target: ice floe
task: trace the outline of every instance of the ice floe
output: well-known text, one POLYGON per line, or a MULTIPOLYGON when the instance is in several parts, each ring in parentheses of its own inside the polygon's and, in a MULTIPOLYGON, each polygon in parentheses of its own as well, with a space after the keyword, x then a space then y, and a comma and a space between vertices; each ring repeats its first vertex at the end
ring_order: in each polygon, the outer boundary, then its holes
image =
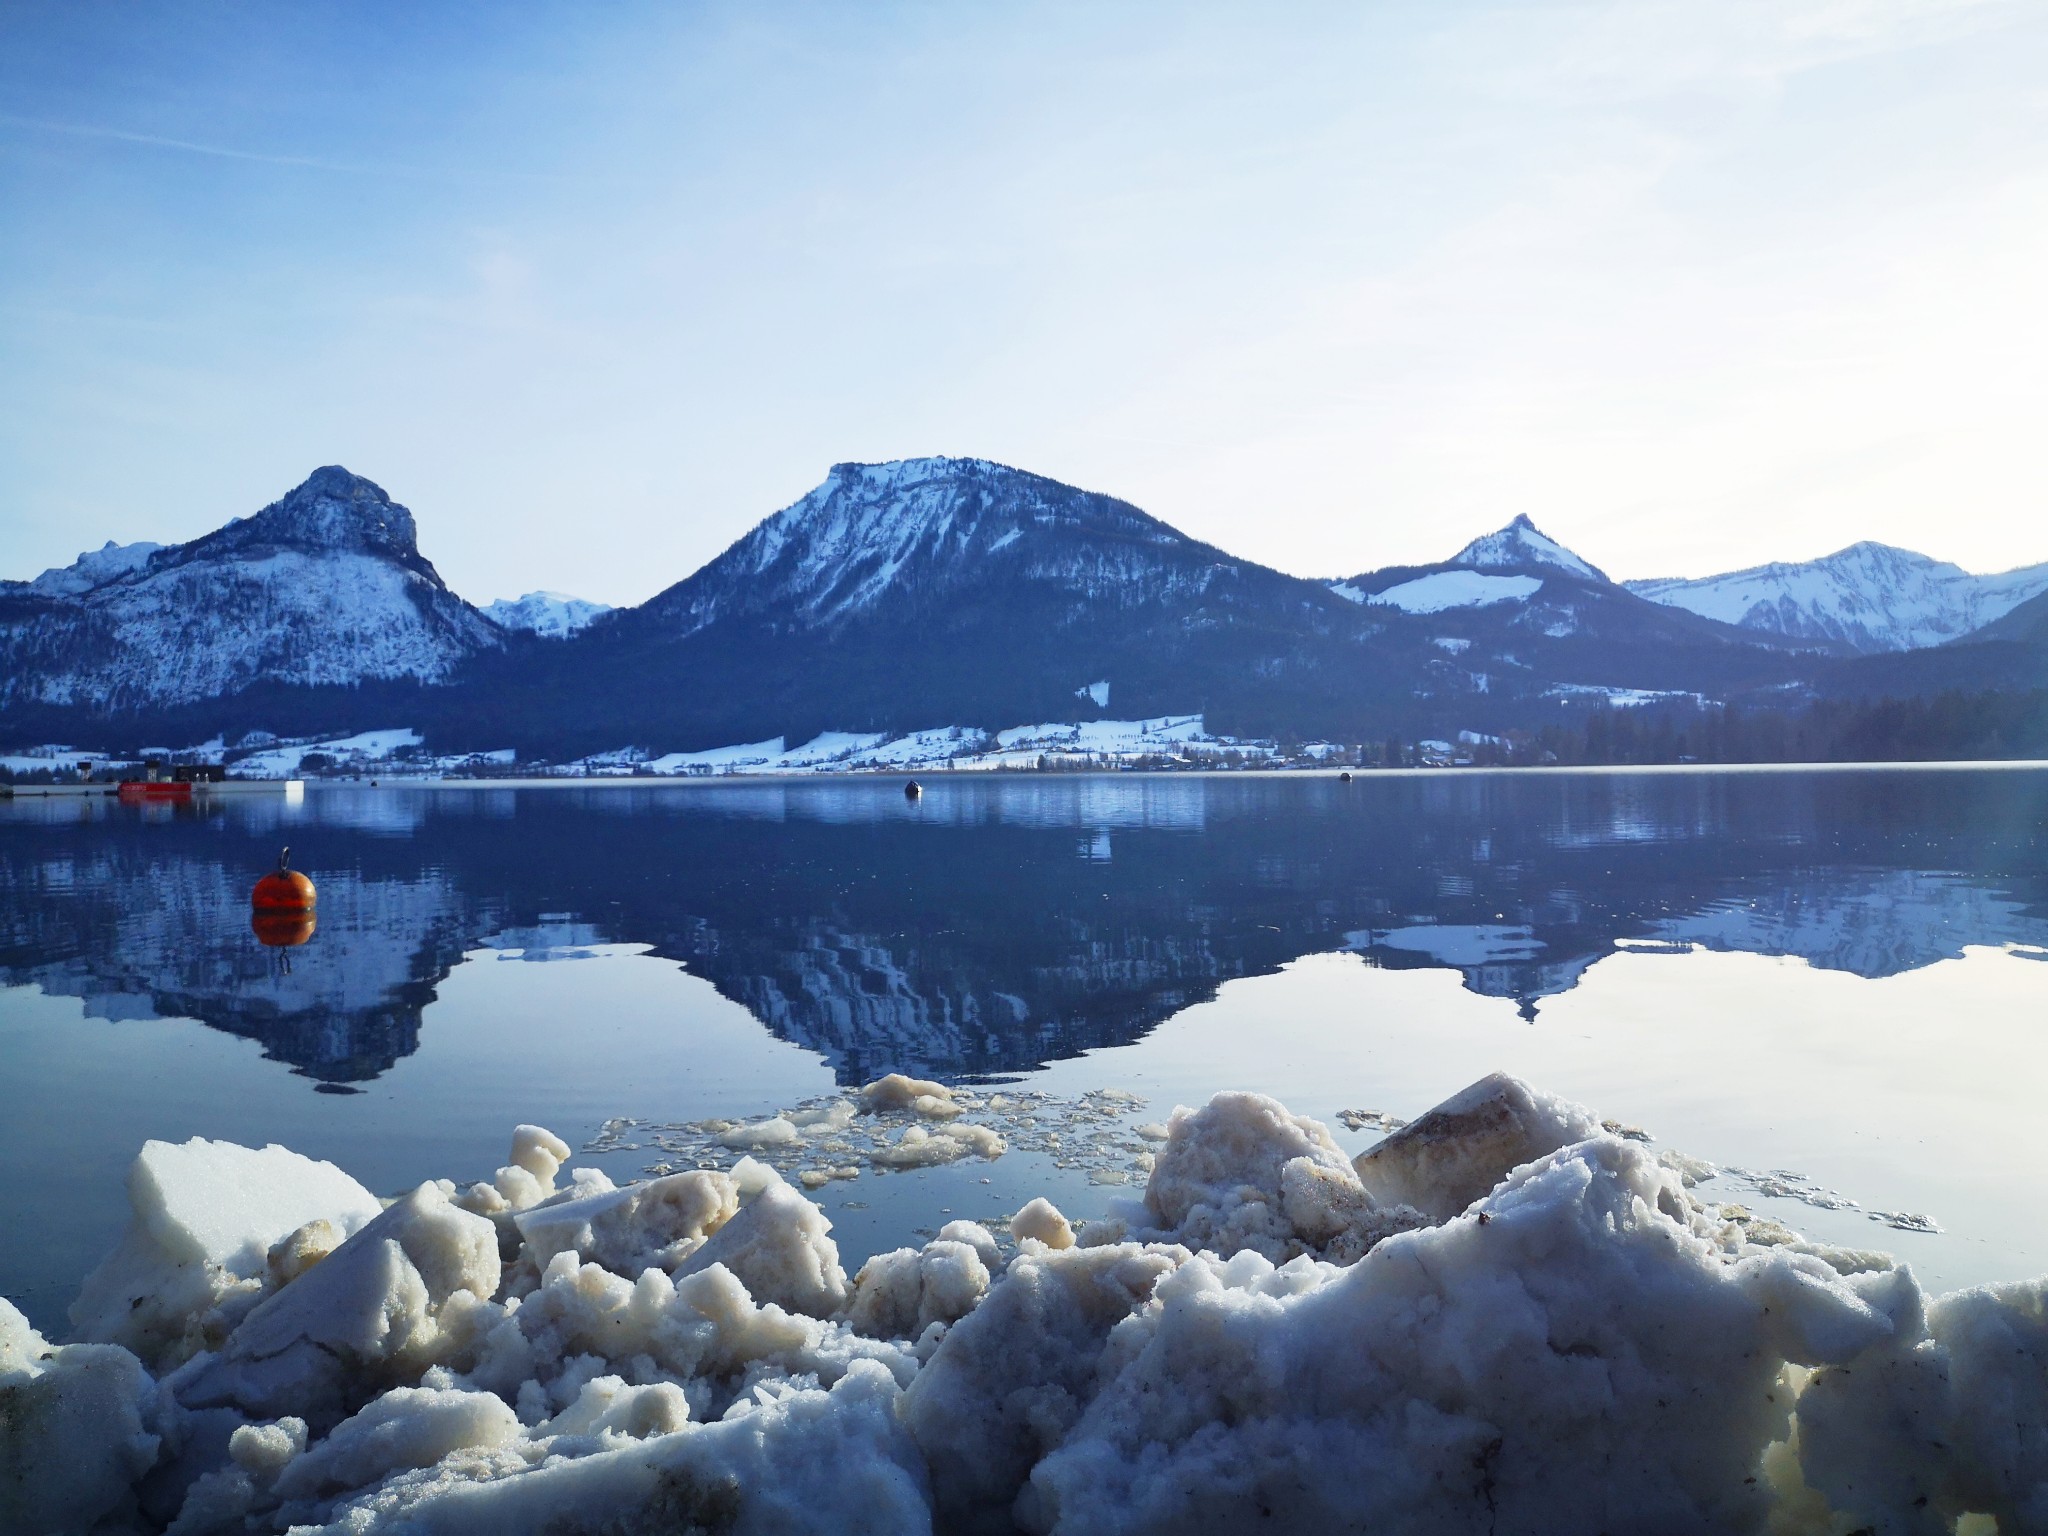
POLYGON ((1403 1126, 1380 1111, 1346 1111, 1346 1125, 1391 1132, 1353 1160, 1322 1125, 1256 1093, 1229 1092, 1152 1122, 1128 1093, 1059 1098, 894 1078, 757 1119, 655 1127, 612 1121, 600 1141, 727 1160, 617 1188, 541 1127, 519 1126, 505 1169, 469 1189, 428 1181, 382 1209, 340 1171, 273 1148, 148 1144, 130 1180, 137 1222, 74 1311, 80 1333, 114 1334, 114 1301, 132 1296, 130 1342, 49 1342, 0 1301, 0 1530, 61 1533, 453 1533, 1034 1531, 1745 1532, 1776 1536, 2048 1530, 2048 1280, 1929 1297, 1886 1255, 1819 1244, 1701 1193, 1720 1172, 1506 1076, 1493 1076, 1403 1126), (940 1145, 994 1157, 1015 1143, 1095 1169, 1119 1158, 1137 1189, 1079 1228, 1043 1197, 1017 1211, 1003 1236, 963 1219, 846 1273, 825 1212, 800 1192, 805 1175, 901 1168, 900 1150, 940 1145))

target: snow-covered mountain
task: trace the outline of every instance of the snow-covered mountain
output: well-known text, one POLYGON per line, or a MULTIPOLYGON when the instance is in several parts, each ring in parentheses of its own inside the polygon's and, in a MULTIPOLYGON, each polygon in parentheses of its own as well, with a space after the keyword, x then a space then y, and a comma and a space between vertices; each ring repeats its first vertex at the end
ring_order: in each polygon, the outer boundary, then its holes
POLYGON ((1596 567, 1540 531, 1526 514, 1519 514, 1502 529, 1473 540, 1449 560, 1450 565, 1484 571, 1507 570, 1553 569, 1587 580, 1604 582, 1609 579, 1596 567))
POLYGON ((1627 588, 1651 600, 1746 628, 1795 637, 1840 641, 1861 652, 1896 651, 1941 644, 1978 630, 2048 588, 2048 563, 1991 575, 1974 575, 1951 563, 1881 543, 1865 541, 1813 561, 1771 564, 1709 577, 1634 580, 1627 588))
POLYGON ((506 630, 529 632, 544 638, 564 639, 582 630, 603 614, 614 611, 613 606, 556 592, 541 590, 527 593, 516 599, 498 599, 479 610, 490 620, 506 630))
POLYGON ((523 749, 578 756, 631 744, 658 752, 687 752, 780 736, 797 743, 825 731, 902 733, 939 723, 988 728, 1099 717, 1113 699, 1121 718, 1210 712, 1220 730, 1263 735, 1282 729, 1326 730, 1338 696, 1397 686, 1398 666, 1377 675, 1356 665, 1356 638, 1374 625, 1319 584, 1240 560, 1185 535, 1126 502, 980 459, 931 457, 880 464, 838 464, 811 494, 761 523, 701 569, 640 607, 613 616, 526 665, 524 714, 556 734, 508 741, 523 749))
POLYGON ((1077 598, 1127 601, 1173 589, 1195 596, 1224 574, 1247 569, 1124 502, 981 459, 930 457, 875 464, 835 464, 824 482, 798 502, 765 520, 700 571, 650 601, 643 611, 679 638, 736 617, 771 616, 779 628, 814 629, 930 605, 961 589, 983 586, 996 574, 1036 584, 1054 583, 1077 598))
POLYGON ((379 679, 445 680, 464 659, 503 643, 501 631, 448 589, 417 547, 413 516, 370 481, 334 465, 318 470, 282 500, 190 543, 161 548, 104 549, 34 581, 0 583, 0 706, 71 706, 103 711, 149 709, 231 696, 257 683, 290 686, 350 685, 379 679))

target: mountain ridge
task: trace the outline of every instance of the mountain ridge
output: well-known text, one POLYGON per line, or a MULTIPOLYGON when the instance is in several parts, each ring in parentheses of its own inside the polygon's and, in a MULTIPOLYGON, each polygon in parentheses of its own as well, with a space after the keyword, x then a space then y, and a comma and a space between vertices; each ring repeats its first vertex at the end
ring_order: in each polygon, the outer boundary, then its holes
MULTIPOLYGON (((1128 502, 978 457, 835 464, 817 488, 756 524, 703 566, 636 607, 612 610, 543 592, 480 610, 453 593, 418 549, 414 516, 366 478, 326 465, 277 502, 181 546, 110 546, 28 582, 0 582, 0 725, 33 741, 162 724, 185 740, 257 729, 298 733, 411 724, 459 751, 504 749, 560 760, 627 748, 658 757, 781 738, 1110 719, 1201 715, 1216 735, 1351 741, 1536 727, 1597 705, 1754 699, 1772 707, 1894 674, 1838 667, 1855 647, 1839 636, 1743 627, 1642 595, 1544 533, 1523 513, 1434 564, 1386 567, 1332 583, 1296 577, 1204 544, 1128 502)), ((2000 682, 2027 675, 2031 642, 1995 648, 2000 682)), ((1973 653, 1895 675, 1969 677, 1973 653)))
POLYGON ((1918 552, 1867 539, 1806 562, 1776 562, 1703 577, 1637 579, 1623 585, 1646 598, 1744 627, 1796 637, 1837 640, 1863 653, 1917 649, 1958 640, 1979 631, 2031 597, 2048 590, 2048 562, 1980 576, 1918 552))

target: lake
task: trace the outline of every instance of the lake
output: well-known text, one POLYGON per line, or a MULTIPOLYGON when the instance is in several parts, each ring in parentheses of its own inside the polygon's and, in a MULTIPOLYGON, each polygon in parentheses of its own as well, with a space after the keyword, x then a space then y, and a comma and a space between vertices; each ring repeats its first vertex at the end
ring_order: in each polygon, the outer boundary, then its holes
POLYGON ((936 775, 914 803, 895 779, 740 780, 516 789, 314 784, 300 802, 255 795, 181 808, 59 796, 0 803, 0 1289, 47 1330, 124 1224, 124 1170, 145 1137, 280 1141, 393 1193, 429 1176, 489 1177, 519 1121, 548 1125, 622 1182, 651 1167, 724 1160, 700 1122, 761 1117, 893 1071, 1002 1088, 1019 1105, 1005 1157, 833 1181, 818 1192, 850 1263, 957 1215, 996 1218, 1041 1192, 1080 1217, 1127 1193, 1129 1128, 1225 1087, 1257 1088, 1322 1119, 1352 1152, 1486 1072, 1504 1069, 1723 1169, 1702 1191, 1829 1240, 1898 1251, 1935 1290, 2048 1271, 2048 1192, 2033 1174, 2048 1148, 2048 768, 1309 775, 936 775), (320 889, 316 931, 296 948, 258 942, 247 893, 285 843, 320 889), (1133 1094, 1113 1135, 1075 1107, 1106 1088, 1133 1094))

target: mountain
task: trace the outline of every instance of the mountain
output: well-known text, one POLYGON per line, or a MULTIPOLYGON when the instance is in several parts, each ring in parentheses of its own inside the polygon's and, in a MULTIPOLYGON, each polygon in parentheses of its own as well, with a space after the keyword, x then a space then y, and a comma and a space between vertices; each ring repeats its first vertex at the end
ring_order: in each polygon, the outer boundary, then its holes
POLYGON ((1449 565, 1480 570, 1508 570, 1550 569, 1590 581, 1605 583, 1609 580, 1604 573, 1540 531, 1525 514, 1518 514, 1504 529, 1475 539, 1451 559, 1449 565))
POLYGON ((1440 688, 1488 696, 1474 704, 1499 722, 1530 724, 1561 704, 1598 702, 1633 705, 1669 695, 1722 697, 1737 691, 1780 686, 1813 669, 1816 653, 1837 647, 1759 634, 1651 603, 1610 579, 1597 568, 1519 515, 1503 528, 1474 540, 1442 563, 1384 568, 1327 584, 1332 592, 1378 618, 1390 631, 1420 630, 1443 655, 1435 669, 1440 688))
POLYGON ((1064 602, 1096 600, 1127 606, 1213 594, 1228 602, 1241 582, 1278 591, 1260 578, 1277 577, 1282 588, 1294 580, 1230 558, 1122 501, 978 459, 922 458, 883 464, 836 464, 822 486, 763 522, 700 571, 649 601, 642 615, 678 639, 723 622, 763 619, 786 631, 812 631, 863 622, 895 623, 942 609, 963 594, 1015 583, 1062 594, 1064 602))
POLYGON ((480 609, 485 616, 504 630, 532 633, 543 638, 563 639, 585 628, 597 618, 614 610, 612 605, 582 599, 551 591, 540 590, 527 593, 516 599, 499 599, 480 609))
POLYGON ((1196 717, 1210 736, 1355 742, 1444 738, 1568 723, 1592 707, 1746 701, 1776 708, 1818 697, 2037 685, 2039 648, 2012 642, 1860 656, 1848 637, 1731 624, 1630 590, 1520 516, 1435 564, 1391 567, 1332 582, 1295 578, 1191 538, 1127 502, 981 459, 935 457, 834 467, 818 488, 756 526, 705 566, 636 608, 611 610, 545 591, 479 611, 451 592, 418 550, 413 516, 370 481, 329 466, 272 506, 188 544, 109 546, 28 582, 0 582, 0 732, 10 739, 118 747, 237 738, 253 731, 308 738, 409 726, 438 754, 505 750, 556 761, 617 752, 681 758, 747 743, 803 743, 830 731, 885 738, 936 730, 949 741, 1092 722, 1196 717))
POLYGON ((2048 562, 1993 575, 1972 575, 1958 566, 1886 544, 1865 541, 1813 561, 1769 564, 1718 576, 1630 581, 1629 589, 1649 599, 1741 627, 1793 637, 1838 641, 1862 653, 1908 650, 1945 643, 1977 631, 2048 588, 2048 562))
POLYGON ((1249 734, 1332 730, 1374 703, 1407 698, 1423 656, 1367 663, 1359 648, 1379 626, 1318 584, 1229 556, 1116 499, 980 459, 924 458, 881 464, 840 464, 807 496, 761 523, 692 576, 538 657, 504 657, 494 689, 517 706, 522 730, 507 740, 558 754, 624 745, 686 751, 783 736, 794 743, 824 730, 897 731, 960 724, 991 729, 1034 722, 1206 712, 1218 728, 1249 734))
POLYGON ((256 686, 295 688, 348 687, 375 680, 447 681, 465 659, 503 644, 502 632, 448 589, 418 549, 413 515, 371 482, 334 465, 318 470, 283 499, 192 542, 171 546, 110 546, 30 582, 0 582, 0 709, 81 708, 99 712, 131 712, 222 699, 256 686))

